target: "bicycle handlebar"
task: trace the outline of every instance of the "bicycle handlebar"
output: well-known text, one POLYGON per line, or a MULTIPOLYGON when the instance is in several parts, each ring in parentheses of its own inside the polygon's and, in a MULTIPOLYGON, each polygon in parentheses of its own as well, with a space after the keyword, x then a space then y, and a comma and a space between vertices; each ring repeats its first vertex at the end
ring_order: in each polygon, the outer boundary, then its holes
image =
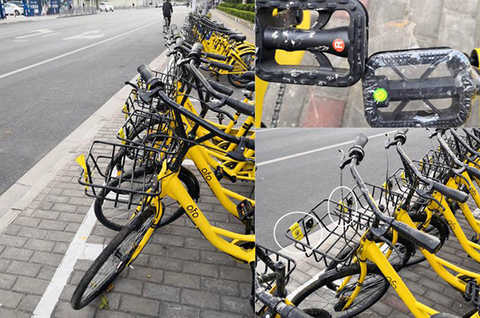
POLYGON ((417 245, 424 248, 431 253, 435 253, 441 246, 441 241, 436 237, 424 232, 418 230, 404 223, 395 220, 394 218, 384 215, 379 208, 377 204, 369 192, 366 184, 361 177, 356 167, 361 160, 359 161, 357 156, 358 152, 356 148, 360 148, 363 152, 362 144, 366 144, 369 140, 365 141, 366 137, 364 135, 357 138, 357 142, 349 149, 349 156, 351 157, 350 168, 351 173, 359 188, 362 194, 370 208, 379 219, 388 224, 405 237, 413 241, 417 245))
POLYGON ((147 65, 143 64, 139 66, 138 65, 137 71, 140 75, 143 80, 148 84, 149 81, 155 77, 147 65))
POLYGON ((235 91, 231 88, 219 83, 219 82, 211 80, 207 80, 207 81, 212 87, 214 89, 219 92, 220 92, 229 96, 233 94, 234 92, 235 91))
POLYGON ((255 141, 251 139, 243 137, 239 138, 232 135, 226 133, 222 130, 218 128, 204 119, 199 117, 175 102, 168 97, 160 88, 156 88, 155 92, 169 107, 173 108, 189 119, 197 123, 201 126, 209 131, 213 134, 219 137, 224 140, 238 144, 244 143, 246 148, 254 150, 255 148, 255 141))
POLYGON ((212 87, 201 73, 196 67, 192 60, 188 67, 192 72, 196 78, 200 80, 204 87, 216 98, 224 101, 224 103, 233 108, 239 112, 248 116, 255 116, 255 111, 254 106, 243 102, 229 96, 223 94, 219 92, 212 87))
POLYGON ((204 53, 205 57, 210 58, 211 58, 223 61, 227 60, 227 56, 211 53, 208 53, 206 52, 204 53))
POLYGON ((461 191, 450 188, 446 186, 441 183, 423 176, 416 166, 412 163, 410 159, 404 151, 401 146, 402 145, 401 141, 397 141, 397 151, 402 159, 402 163, 408 166, 409 170, 411 170, 420 181, 425 184, 429 186, 434 190, 439 192, 447 197, 459 202, 464 203, 468 200, 468 194, 461 191))
POLYGON ((229 71, 233 71, 234 67, 231 65, 223 63, 210 60, 202 58, 200 58, 200 61, 203 63, 205 63, 218 68, 229 71))

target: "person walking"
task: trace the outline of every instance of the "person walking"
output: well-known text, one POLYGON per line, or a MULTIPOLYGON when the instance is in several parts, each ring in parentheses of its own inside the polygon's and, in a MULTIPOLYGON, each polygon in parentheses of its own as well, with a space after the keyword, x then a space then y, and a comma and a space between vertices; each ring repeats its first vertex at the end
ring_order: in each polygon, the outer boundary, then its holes
POLYGON ((173 12, 173 8, 170 2, 170 0, 164 0, 163 7, 162 7, 164 19, 164 25, 163 32, 166 33, 169 29, 171 21, 171 16, 173 12))

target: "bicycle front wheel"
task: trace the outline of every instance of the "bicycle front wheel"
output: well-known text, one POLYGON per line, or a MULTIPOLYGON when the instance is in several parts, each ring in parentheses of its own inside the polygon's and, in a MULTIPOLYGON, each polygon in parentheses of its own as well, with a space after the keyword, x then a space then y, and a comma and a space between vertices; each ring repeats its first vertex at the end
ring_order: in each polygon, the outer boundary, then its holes
POLYGON ((359 281, 360 275, 360 267, 355 264, 341 269, 328 271, 323 274, 316 280, 306 286, 293 297, 292 303, 306 312, 311 312, 316 308, 325 310, 333 317, 344 318, 356 316, 366 310, 380 300, 389 288, 389 283, 374 264, 368 264, 368 273, 363 281, 359 281), (357 286, 360 286, 360 291, 348 308, 344 309, 348 299, 352 294, 357 286))
POLYGON ((153 209, 149 208, 134 218, 120 231, 100 254, 90 267, 82 278, 74 292, 71 299, 71 304, 73 309, 77 310, 86 306, 105 290, 125 268, 131 259, 139 244, 146 232, 151 226, 153 222, 154 214, 153 209))

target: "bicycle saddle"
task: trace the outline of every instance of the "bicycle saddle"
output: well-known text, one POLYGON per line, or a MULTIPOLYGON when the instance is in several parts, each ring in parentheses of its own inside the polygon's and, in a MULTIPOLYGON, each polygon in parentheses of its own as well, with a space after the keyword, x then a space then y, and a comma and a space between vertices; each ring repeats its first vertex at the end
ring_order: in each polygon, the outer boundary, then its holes
POLYGON ((256 65, 256 74, 265 81, 295 84, 340 87, 350 86, 359 81, 364 71, 366 60, 368 56, 368 14, 362 3, 357 0, 333 0, 291 1, 257 0, 256 31, 256 44, 258 51, 256 65), (275 58, 277 50, 296 51, 308 51, 314 55, 318 64, 313 66, 295 65, 280 65, 275 58), (343 11, 349 15, 350 21, 348 25, 329 29, 324 28, 336 11, 343 11), (304 10, 314 11, 319 15, 308 30, 295 28, 302 23, 304 10), (348 69, 334 66, 328 56, 336 56, 346 59, 348 63, 348 69))
POLYGON ((465 123, 471 112, 472 99, 475 91, 475 76, 468 57, 458 51, 448 48, 429 48, 382 52, 372 55, 367 62, 365 73, 363 79, 363 93, 365 116, 369 124, 373 127, 457 127, 465 123))

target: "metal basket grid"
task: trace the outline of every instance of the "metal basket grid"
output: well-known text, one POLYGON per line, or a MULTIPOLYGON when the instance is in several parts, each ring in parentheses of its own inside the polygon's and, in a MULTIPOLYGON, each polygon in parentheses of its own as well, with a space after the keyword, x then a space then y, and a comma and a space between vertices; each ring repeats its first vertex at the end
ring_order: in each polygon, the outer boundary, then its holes
MULTIPOLYGON (((289 228, 285 234, 288 239, 292 241, 298 250, 304 252, 307 257, 313 257, 316 262, 322 263, 327 268, 332 261, 338 265, 351 265, 352 256, 362 237, 376 219, 374 214, 358 187, 355 187, 339 200, 326 199, 322 201, 289 228)), ((391 191, 386 187, 380 187, 368 183, 369 192, 380 208, 386 213, 393 214, 396 209, 402 202, 404 198, 404 193, 391 191)))
POLYGON ((159 169, 160 158, 162 154, 160 150, 155 148, 146 146, 120 144, 96 140, 93 142, 85 162, 85 167, 81 172, 78 182, 85 186, 85 194, 90 197, 113 202, 115 207, 119 205, 127 205, 128 209, 133 205, 137 205, 141 203, 148 203, 152 197, 159 195, 161 191, 156 173, 159 169))

